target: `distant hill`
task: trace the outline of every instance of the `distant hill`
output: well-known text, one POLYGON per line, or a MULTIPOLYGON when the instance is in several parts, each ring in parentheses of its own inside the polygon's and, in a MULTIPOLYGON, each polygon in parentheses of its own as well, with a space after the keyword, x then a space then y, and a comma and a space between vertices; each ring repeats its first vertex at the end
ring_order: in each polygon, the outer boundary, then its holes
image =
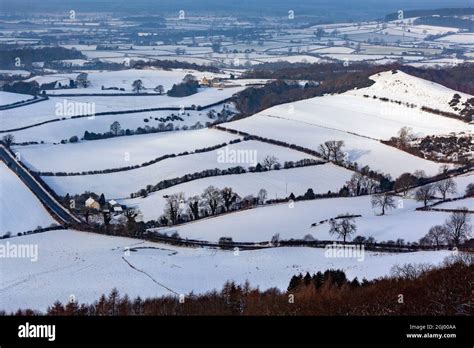
MULTIPOLYGON (((453 16, 470 15, 474 15, 474 8, 468 7, 470 8, 450 8, 434 9, 408 10, 404 10, 404 18, 421 17, 437 15, 442 16, 453 16)), ((386 21, 392 21, 398 19, 398 12, 394 12, 396 13, 391 13, 386 15, 384 19, 386 21)))

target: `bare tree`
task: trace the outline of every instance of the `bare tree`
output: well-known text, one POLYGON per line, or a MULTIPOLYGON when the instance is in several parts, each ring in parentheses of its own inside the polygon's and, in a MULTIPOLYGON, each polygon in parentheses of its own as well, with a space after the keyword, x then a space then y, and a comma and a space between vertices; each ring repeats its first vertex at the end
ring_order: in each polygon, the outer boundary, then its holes
POLYGON ((139 234, 139 231, 137 231, 137 222, 141 220, 143 218, 142 214, 140 210, 135 208, 128 208, 124 210, 124 215, 126 219, 127 229, 128 233, 133 236, 139 234))
POLYGON ((191 217, 195 220, 199 219, 200 215, 200 208, 202 204, 202 201, 200 196, 198 195, 191 197, 187 200, 188 207, 188 211, 190 212, 191 217))
POLYGON ((342 164, 344 160, 344 154, 342 150, 342 148, 344 145, 344 141, 327 141, 319 146, 319 150, 324 158, 337 164, 342 164))
POLYGON ((415 198, 417 201, 421 201, 424 203, 424 207, 426 207, 428 203, 432 198, 435 192, 433 185, 429 184, 424 186, 423 186, 418 189, 415 194, 415 198))
POLYGON ((15 139, 13 135, 12 134, 8 134, 4 136, 3 135, 2 141, 5 143, 6 147, 9 147, 14 143, 15 139))
POLYGON ((166 198, 165 213, 165 215, 167 218, 173 225, 177 223, 182 212, 184 207, 184 201, 185 197, 183 192, 178 192, 180 193, 175 193, 170 195, 166 198))
POLYGON ((435 245, 438 249, 442 243, 446 241, 447 237, 447 229, 445 225, 436 225, 432 227, 431 227, 428 233, 420 240, 420 244, 431 245, 435 245))
POLYGON ((457 186, 455 182, 452 178, 448 178, 448 179, 440 181, 435 184, 435 188, 441 193, 443 200, 445 200, 448 193, 449 194, 455 194, 457 191, 457 186))
POLYGON ((272 169, 273 166, 277 163, 278 163, 278 159, 274 156, 271 156, 269 155, 265 157, 262 162, 262 166, 268 170, 272 169))
POLYGON ((219 207, 222 202, 222 197, 220 192, 217 188, 213 186, 208 186, 204 191, 201 196, 210 210, 211 215, 215 215, 217 212, 218 207, 219 207))
POLYGON ((350 180, 346 182, 346 186, 347 186, 351 194, 357 196, 361 194, 370 194, 374 192, 377 186, 377 182, 367 177, 360 173, 356 172, 352 175, 350 180))
POLYGON ((236 193, 229 187, 224 187, 221 192, 222 198, 226 211, 229 211, 233 203, 236 201, 237 197, 236 193))
POLYGON ((450 168, 449 165, 445 164, 444 164, 439 167, 439 174, 443 175, 447 175, 448 172, 450 168))
POLYGON ((163 85, 159 85, 154 89, 157 93, 161 94, 164 94, 164 89, 163 85))
POLYGON ((144 89, 143 83, 141 79, 136 79, 132 84, 132 90, 138 94, 143 89, 144 89))
POLYGON ((342 238, 345 243, 347 238, 348 237, 355 233, 357 229, 356 225, 354 222, 354 218, 348 216, 348 212, 346 215, 339 215, 340 219, 334 219, 330 220, 330 227, 329 234, 338 236, 336 238, 342 238))
POLYGON ((468 210, 465 206, 459 209, 458 207, 459 211, 453 212, 447 220, 445 226, 446 226, 447 236, 448 242, 452 242, 455 246, 459 246, 466 239, 470 236, 472 230, 472 226, 470 223, 470 218, 468 210))
POLYGON ((393 196, 386 193, 382 193, 384 194, 380 194, 374 195, 372 196, 371 203, 373 208, 380 207, 381 209, 381 215, 385 215, 385 211, 389 209, 394 209, 396 206, 395 201, 393 196))
POLYGON ((262 188, 262 189, 259 190, 258 195, 258 201, 260 204, 264 204, 267 198, 267 190, 262 188))
POLYGON ((425 274, 432 269, 433 269, 433 265, 427 263, 411 264, 407 263, 402 265, 396 264, 390 269, 390 275, 395 278, 404 279, 415 279, 425 274))
POLYGON ((413 175, 409 173, 404 173, 399 176, 399 177, 395 182, 394 186, 395 190, 402 192, 404 197, 406 197, 408 193, 410 188, 417 184, 417 178, 413 175))
POLYGON ((405 148, 410 144, 408 143, 414 139, 413 130, 412 128, 408 127, 405 126, 400 129, 398 133, 398 144, 401 148, 405 148))
POLYGON ((120 134, 121 130, 121 126, 119 122, 118 121, 114 121, 111 125, 110 127, 110 131, 116 136, 120 134))
POLYGON ((465 191, 465 195, 466 197, 470 197, 474 196, 474 183, 469 183, 471 184, 468 184, 465 191))
POLYGON ((413 174, 417 179, 418 180, 422 180, 426 178, 427 176, 424 170, 415 170, 413 174))

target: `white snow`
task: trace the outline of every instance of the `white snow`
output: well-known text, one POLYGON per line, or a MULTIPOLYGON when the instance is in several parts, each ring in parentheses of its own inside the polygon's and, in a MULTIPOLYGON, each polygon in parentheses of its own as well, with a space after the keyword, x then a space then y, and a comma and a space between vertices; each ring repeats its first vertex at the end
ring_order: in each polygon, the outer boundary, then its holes
POLYGON ((244 119, 228 123, 226 127, 269 138, 284 141, 290 144, 296 144, 316 151, 321 143, 332 140, 343 140, 345 144, 344 150, 351 162, 356 162, 361 166, 368 165, 374 170, 391 174, 394 178, 405 172, 413 172, 418 169, 423 170, 429 175, 438 174, 440 164, 423 159, 383 144, 376 140, 350 134, 345 131, 325 128, 316 124, 300 120, 298 111, 288 115, 286 118, 279 118, 266 116, 266 111, 244 119))
POLYGON ((323 271, 330 268, 343 269, 350 280, 355 277, 371 279, 387 275, 393 265, 404 263, 440 263, 452 253, 448 251, 420 252, 396 254, 365 252, 363 262, 353 258, 326 258, 323 249, 311 248, 278 248, 262 250, 242 251, 236 256, 234 252, 199 248, 182 248, 119 237, 114 237, 68 230, 62 230, 10 239, 11 243, 38 245, 38 261, 34 262, 27 258, 6 258, 2 260, 0 283, 0 308, 9 311, 14 311, 19 308, 31 308, 44 311, 56 301, 67 302, 72 294, 79 302, 92 302, 115 287, 122 295, 147 297, 173 294, 144 274, 131 268, 122 257, 135 267, 148 273, 154 280, 179 294, 200 293, 220 288, 230 279, 243 284, 247 279, 252 286, 258 286, 263 290, 274 286, 285 291, 292 276, 299 273, 323 271), (137 248, 127 256, 124 249, 137 248))
MULTIPOLYGON (((216 119, 210 119, 207 115, 209 111, 221 112, 224 104, 219 104, 211 108, 199 111, 195 110, 185 110, 184 114, 178 111, 160 111, 120 114, 121 115, 103 115, 92 118, 87 117, 83 118, 70 118, 57 122, 48 123, 19 131, 11 132, 15 137, 17 143, 32 141, 41 142, 58 143, 64 139, 68 140, 73 136, 78 136, 80 140, 86 131, 98 133, 106 133, 110 131, 110 125, 117 120, 121 125, 121 129, 126 130, 126 129, 135 130, 139 127, 144 128, 148 126, 153 127, 158 127, 161 122, 160 118, 166 119, 169 116, 179 116, 182 120, 166 121, 165 124, 171 123, 177 127, 185 126, 189 127, 193 126, 198 122, 205 127, 206 122, 212 122, 216 119)), ((233 108, 231 104, 227 104, 231 111, 233 108)))
POLYGON ((28 100, 33 99, 33 96, 23 94, 6 92, 4 91, 0 91, 0 106, 11 104, 19 102, 28 100))
POLYGON ((455 209, 466 208, 471 211, 474 211, 474 198, 466 198, 460 200, 449 202, 443 203, 435 206, 432 208, 439 209, 455 209))
POLYGON ((364 94, 375 95, 378 97, 385 97, 390 99, 399 100, 403 102, 413 103, 419 107, 424 106, 449 112, 456 112, 448 105, 455 93, 460 94, 462 103, 473 96, 464 93, 458 92, 433 82, 412 76, 398 70, 394 75, 391 71, 386 71, 369 77, 376 83, 371 86, 350 93, 360 96, 364 94))
POLYGON ((218 241, 220 237, 232 237, 234 241, 244 242, 251 241, 269 241, 275 233, 279 233, 282 239, 302 239, 307 233, 320 240, 335 240, 335 236, 329 235, 329 227, 327 223, 311 228, 311 224, 346 213, 363 216, 356 219, 357 231, 355 235, 361 235, 367 237, 374 237, 378 242, 401 238, 407 241, 417 241, 426 234, 431 226, 443 223, 447 217, 448 213, 415 211, 421 204, 411 199, 397 199, 397 208, 389 211, 385 216, 377 216, 381 212, 372 208, 369 195, 360 197, 320 199, 308 201, 296 201, 293 206, 287 203, 261 207, 220 216, 210 219, 201 220, 183 225, 160 229, 164 232, 169 231, 176 231, 183 237, 205 240, 218 241))
MULTIPOLYGON (((43 176, 43 180, 60 195, 76 193, 81 193, 88 191, 105 194, 107 198, 127 198, 132 193, 144 188, 148 185, 154 185, 163 180, 175 178, 189 174, 215 168, 224 169, 239 166, 246 167, 255 166, 255 163, 223 161, 219 161, 219 149, 217 150, 167 159, 146 167, 125 171, 107 174, 72 176, 43 176)), ((257 162, 261 162, 267 155, 275 155, 282 164, 290 160, 294 161, 312 157, 300 152, 255 141, 246 141, 240 143, 229 145, 229 150, 242 150, 251 155, 255 150, 257 162)), ((124 159, 123 153, 116 155, 124 159)))
POLYGON ((197 149, 201 149, 231 141, 241 137, 214 130, 205 128, 199 130, 168 132, 129 136, 123 136, 107 139, 55 145, 50 144, 15 147, 15 151, 21 154, 23 160, 31 168, 37 171, 68 172, 109 169, 141 164, 168 154, 178 154, 186 151, 191 152, 197 149))
POLYGON ((47 227, 56 222, 48 213, 37 198, 17 176, 2 162, 0 162, 0 230, 1 236, 10 231, 13 236, 17 233, 35 229, 39 226, 43 227, 47 227))
MULTIPOLYGON (((246 87, 233 87, 220 90, 216 88, 201 88, 198 93, 185 97, 180 98, 164 96, 137 96, 93 97, 50 97, 49 100, 35 104, 22 107, 20 117, 16 109, 0 111, 0 116, 1 130, 12 129, 31 125, 46 121, 64 118, 67 119, 74 115, 62 114, 60 105, 69 105, 72 103, 75 105, 84 105, 87 103, 94 105, 95 113, 131 110, 139 110, 153 108, 167 108, 171 107, 176 108, 196 106, 203 106, 215 103, 229 98, 234 94, 246 87), (77 104, 75 102, 83 103, 77 104)), ((119 117, 123 115, 113 115, 119 117)), ((89 120, 86 116, 85 120, 89 120)))

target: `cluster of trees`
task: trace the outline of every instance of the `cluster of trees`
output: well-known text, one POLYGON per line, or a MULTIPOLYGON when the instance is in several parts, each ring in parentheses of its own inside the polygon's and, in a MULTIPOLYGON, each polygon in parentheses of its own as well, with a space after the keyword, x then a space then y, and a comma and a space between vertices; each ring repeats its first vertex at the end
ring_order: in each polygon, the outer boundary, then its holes
MULTIPOLYGON (((48 307, 46 314, 55 316, 74 315, 78 316, 171 315, 275 315, 279 316, 294 315, 438 315, 472 315, 472 292, 466 282, 474 277, 474 267, 470 257, 463 255, 448 261, 438 268, 428 267, 423 264, 407 264, 394 267, 390 276, 369 281, 354 279, 350 281, 342 270, 331 270, 321 273, 293 276, 289 283, 288 290, 284 291, 274 288, 263 290, 252 288, 247 281, 243 286, 228 281, 220 291, 213 291, 198 295, 190 294, 184 296, 182 301, 176 296, 167 296, 143 299, 139 297, 133 298, 121 294, 115 289, 107 296, 103 295, 96 301, 90 304, 71 301, 63 304, 58 301, 48 307), (402 297, 399 294, 411 294, 402 297)), ((39 313, 32 310, 25 309, 16 311, 15 315, 34 315, 39 313)))
POLYGON ((83 140, 97 140, 120 136, 127 136, 139 134, 157 133, 162 132, 166 132, 176 130, 174 124, 170 122, 171 123, 166 124, 162 122, 156 127, 150 126, 138 127, 134 130, 126 129, 122 129, 120 124, 118 121, 114 121, 110 126, 110 131, 105 133, 97 133, 93 132, 85 131, 83 136, 83 140))
POLYGON ((265 204, 268 195, 266 189, 260 189, 256 197, 249 195, 242 198, 230 187, 225 187, 221 189, 213 186, 209 186, 203 191, 201 195, 196 195, 186 199, 183 192, 176 193, 166 196, 166 204, 163 216, 159 217, 161 225, 173 225, 193 220, 197 220, 201 218, 250 207, 260 204, 265 204))
POLYGON ((0 66, 7 68, 18 68, 18 66, 22 66, 31 67, 33 62, 49 62, 58 60, 81 59, 86 59, 86 57, 79 51, 75 49, 69 49, 59 46, 49 47, 34 48, 28 47, 8 49, 9 48, 4 48, 0 49, 0 66))
POLYGON ((161 68, 165 70, 178 69, 191 70, 200 71, 204 71, 217 73, 220 71, 217 67, 198 65, 200 64, 186 62, 182 61, 160 60, 155 60, 145 61, 139 60, 133 62, 132 67, 138 69, 146 67, 156 67, 161 68))
POLYGON ((356 196, 370 194, 375 193, 380 187, 380 183, 377 181, 364 174, 359 172, 355 172, 349 181, 347 181, 341 193, 344 192, 351 196, 356 196))
POLYGON ((188 79, 185 77, 184 81, 178 84, 174 84, 171 89, 167 92, 167 95, 171 97, 183 97, 187 96, 192 95, 198 92, 199 84, 199 82, 195 80, 190 78, 188 79))
POLYGON ((430 228, 429 232, 424 237, 420 239, 419 244, 422 245, 428 245, 435 246, 438 248, 444 245, 453 245, 458 247, 468 239, 472 232, 472 228, 470 214, 467 208, 458 208, 458 211, 453 212, 447 219, 443 225, 436 225, 430 228))
POLYGON ((319 271, 312 275, 308 272, 303 276, 301 273, 292 277, 289 283, 287 290, 290 293, 299 292, 301 288, 305 288, 310 286, 314 287, 314 290, 319 290, 325 286, 330 287, 341 287, 346 285, 352 287, 356 287, 365 286, 371 284, 364 278, 360 283, 357 277, 350 281, 343 270, 335 269, 330 269, 323 272, 319 271))
POLYGON ((445 201, 448 194, 455 194, 457 191, 457 186, 455 182, 452 178, 448 178, 443 180, 438 181, 432 184, 427 184, 418 188, 415 192, 415 199, 424 203, 424 207, 427 207, 428 203, 433 200, 436 193, 438 193, 442 196, 442 200, 445 201))
POLYGON ((2 87, 4 91, 15 93, 27 94, 30 95, 36 96, 40 93, 40 88, 39 84, 35 81, 26 82, 24 81, 19 81, 8 84, 6 84, 2 87))

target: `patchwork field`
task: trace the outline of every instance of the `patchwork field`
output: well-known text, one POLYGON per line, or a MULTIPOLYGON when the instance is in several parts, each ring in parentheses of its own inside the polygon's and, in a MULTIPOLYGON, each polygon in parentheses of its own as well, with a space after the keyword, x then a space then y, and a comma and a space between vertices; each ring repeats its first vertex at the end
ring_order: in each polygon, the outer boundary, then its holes
MULTIPOLYGON (((131 170, 107 174, 84 175, 78 176, 43 176, 44 181, 59 194, 64 196, 68 193, 82 193, 86 191, 103 193, 109 198, 127 198, 132 193, 144 188, 148 185, 154 185, 163 180, 175 178, 194 173, 216 168, 223 169, 239 166, 246 168, 257 165, 256 163, 242 162, 229 160, 219 161, 219 150, 206 152, 172 158, 161 161, 149 166, 131 170)), ((229 151, 243 150, 247 153, 255 153, 257 162, 261 162, 268 155, 276 156, 281 163, 285 161, 297 161, 311 156, 292 150, 254 141, 247 141, 227 146, 229 151)), ((124 157, 122 152, 110 160, 116 163, 124 157)))

